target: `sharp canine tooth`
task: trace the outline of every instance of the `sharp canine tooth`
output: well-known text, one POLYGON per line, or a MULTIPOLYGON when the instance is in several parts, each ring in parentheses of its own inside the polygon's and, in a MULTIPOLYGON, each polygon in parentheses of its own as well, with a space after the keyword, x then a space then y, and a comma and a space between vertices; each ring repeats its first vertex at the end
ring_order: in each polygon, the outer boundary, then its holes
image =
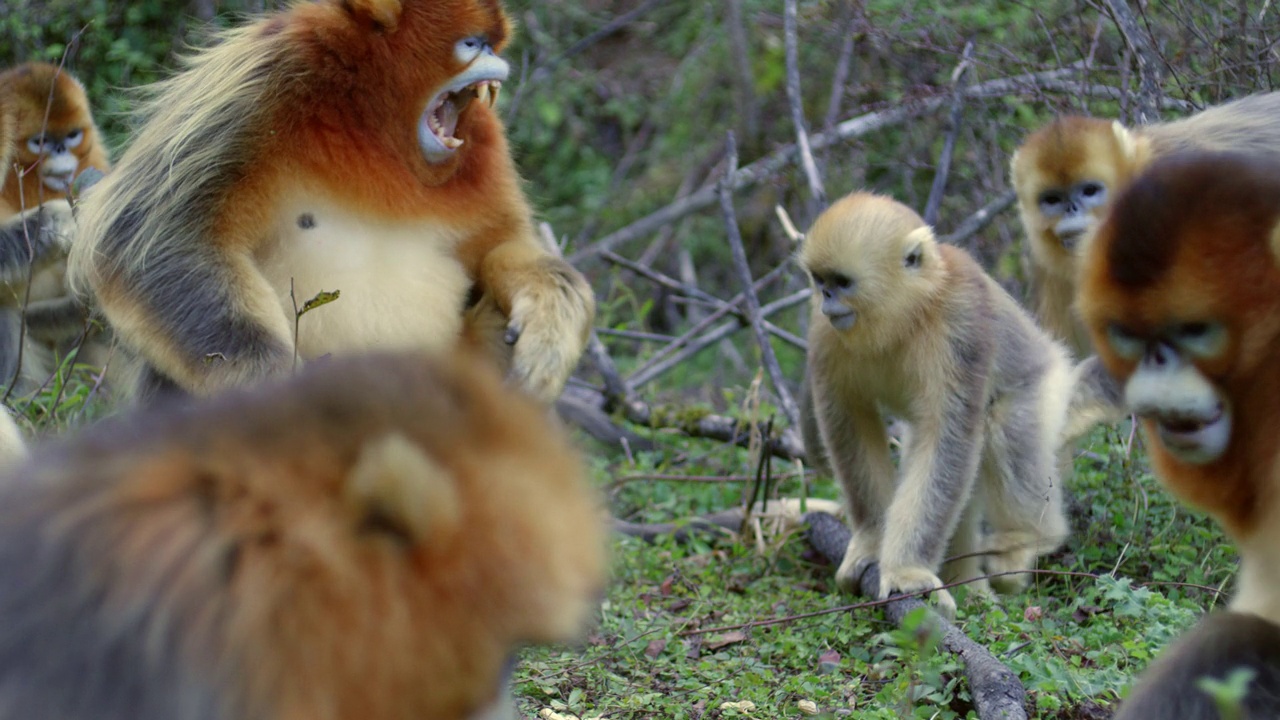
POLYGON ((489 107, 495 107, 500 91, 502 85, 500 81, 490 81, 489 107))
POLYGON ((443 137, 441 139, 444 145, 452 149, 455 149, 459 147, 463 144, 463 141, 457 138, 453 137, 443 137))

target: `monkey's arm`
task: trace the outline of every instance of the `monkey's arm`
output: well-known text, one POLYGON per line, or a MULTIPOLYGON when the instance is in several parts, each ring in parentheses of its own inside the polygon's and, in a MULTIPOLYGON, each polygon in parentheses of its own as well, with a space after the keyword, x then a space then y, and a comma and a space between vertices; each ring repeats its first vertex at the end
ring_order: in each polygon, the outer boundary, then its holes
POLYGON ((505 340, 514 346, 511 374, 521 385, 546 402, 552 402, 559 394, 585 348, 594 316, 595 306, 593 293, 585 278, 566 261, 551 254, 531 237, 527 240, 512 240, 500 244, 485 255, 480 264, 478 282, 480 289, 489 294, 508 318, 505 340))
POLYGON ((837 583, 846 590, 857 591, 863 570, 879 557, 884 529, 885 513, 893 494, 894 470, 883 420, 875 407, 840 407, 835 397, 814 395, 820 434, 828 452, 828 457, 843 488, 845 502, 849 512, 852 534, 843 560, 836 574, 837 583))
MULTIPOLYGON (((886 516, 886 533, 881 554, 881 595, 886 597, 893 591, 909 592, 938 587, 942 584, 936 573, 964 507, 971 499, 982 443, 981 427, 983 403, 981 382, 964 382, 953 388, 943 389, 940 405, 932 414, 916 418, 902 460, 901 478, 886 516)), ((941 591, 935 594, 941 610, 954 616, 954 602, 948 593, 941 591)))
POLYGON ((69 295, 43 300, 30 302, 25 307, 23 312, 29 337, 38 342, 52 344, 76 339, 84 332, 86 320, 89 316, 89 309, 75 296, 69 295))
POLYGON ((55 262, 66 256, 75 227, 70 204, 65 200, 54 200, 20 213, 0 223, 0 283, 13 288, 19 288, 25 285, 31 273, 55 262))
POLYGON ((164 375, 191 393, 203 395, 290 371, 293 365, 293 342, 291 326, 274 291, 246 251, 229 251, 174 241, 165 253, 148 259, 144 270, 125 269, 95 287, 102 311, 116 332, 164 375))

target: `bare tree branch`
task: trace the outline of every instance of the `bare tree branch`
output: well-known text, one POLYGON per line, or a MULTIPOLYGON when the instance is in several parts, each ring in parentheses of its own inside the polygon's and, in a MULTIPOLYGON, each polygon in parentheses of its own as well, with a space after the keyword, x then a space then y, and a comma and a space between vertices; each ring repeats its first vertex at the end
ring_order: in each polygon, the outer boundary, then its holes
MULTIPOLYGON (((609 234, 570 256, 570 261, 576 263, 627 242, 648 235, 681 218, 717 203, 717 186, 707 186, 609 234)), ((818 150, 835 143, 864 136, 877 130, 894 126, 936 110, 951 98, 947 95, 906 102, 896 107, 867 114, 842 122, 833 131, 810 137, 811 150, 818 150)), ((966 88, 961 94, 967 98, 991 98, 1019 94, 1041 86, 1045 82, 1062 79, 1078 72, 1074 67, 1038 73, 1028 74, 984 82, 966 88)), ((795 161, 798 153, 796 145, 788 145, 747 166, 738 169, 732 176, 731 189, 735 191, 750 187, 774 175, 795 161)))
POLYGON ((799 427, 800 417, 798 407, 784 383, 783 376, 767 332, 764 328, 759 299, 753 287, 754 283, 737 223, 730 184, 737 167, 737 152, 734 137, 731 131, 727 136, 728 167, 725 176, 718 185, 720 203, 734 265, 744 288, 746 311, 760 349, 762 362, 778 397, 780 405, 792 427, 799 427))
POLYGON ((999 214, 1012 206, 1016 200, 1016 192, 1011 189, 1006 191, 971 215, 949 234, 940 238, 940 242, 955 245, 961 245, 989 225, 999 214))
POLYGON ((1106 4, 1112 17, 1125 40, 1127 46, 1133 53, 1138 75, 1138 90, 1134 112, 1136 124, 1146 124, 1160 120, 1158 111, 1161 94, 1162 67, 1159 56, 1155 53, 1126 0, 1107 0, 1106 4))

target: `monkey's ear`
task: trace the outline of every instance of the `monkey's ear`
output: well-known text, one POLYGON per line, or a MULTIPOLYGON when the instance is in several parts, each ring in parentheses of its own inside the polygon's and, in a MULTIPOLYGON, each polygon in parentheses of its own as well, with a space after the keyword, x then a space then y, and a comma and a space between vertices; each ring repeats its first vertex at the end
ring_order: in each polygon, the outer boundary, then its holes
POLYGON ((453 474, 430 456, 420 447, 399 433, 393 433, 368 442, 348 475, 345 491, 348 502, 354 509, 359 530, 386 534, 411 546, 455 530, 460 522, 461 511, 453 474))
POLYGON ((1117 120, 1112 122, 1112 131, 1121 153, 1126 160, 1132 163, 1138 158, 1140 151, 1138 137, 1117 120))
POLYGON ((401 0, 341 0, 341 5, 357 18, 365 18, 384 30, 391 31, 397 27, 402 8, 401 0))
POLYGON ((904 239, 903 262, 905 267, 914 269, 921 267, 925 263, 928 246, 935 242, 933 232, 929 226, 921 226, 908 233, 904 239))

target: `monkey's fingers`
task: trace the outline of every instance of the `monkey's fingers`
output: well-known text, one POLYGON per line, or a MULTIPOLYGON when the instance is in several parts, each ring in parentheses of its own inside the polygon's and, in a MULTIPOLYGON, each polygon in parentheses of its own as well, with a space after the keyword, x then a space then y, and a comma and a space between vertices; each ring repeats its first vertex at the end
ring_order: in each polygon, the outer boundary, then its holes
POLYGON ((594 313, 594 303, 588 291, 569 283, 552 283, 547 286, 538 286, 522 289, 515 297, 504 337, 505 342, 514 344, 511 375, 521 386, 545 402, 554 402, 584 351, 594 313))
POLYGON ((938 612, 949 620, 953 620, 956 613, 956 604, 949 591, 940 588, 943 584, 939 577, 927 568, 915 566, 888 568, 881 565, 880 598, 886 598, 893 594, 910 594, 932 589, 929 599, 934 603, 938 612))

